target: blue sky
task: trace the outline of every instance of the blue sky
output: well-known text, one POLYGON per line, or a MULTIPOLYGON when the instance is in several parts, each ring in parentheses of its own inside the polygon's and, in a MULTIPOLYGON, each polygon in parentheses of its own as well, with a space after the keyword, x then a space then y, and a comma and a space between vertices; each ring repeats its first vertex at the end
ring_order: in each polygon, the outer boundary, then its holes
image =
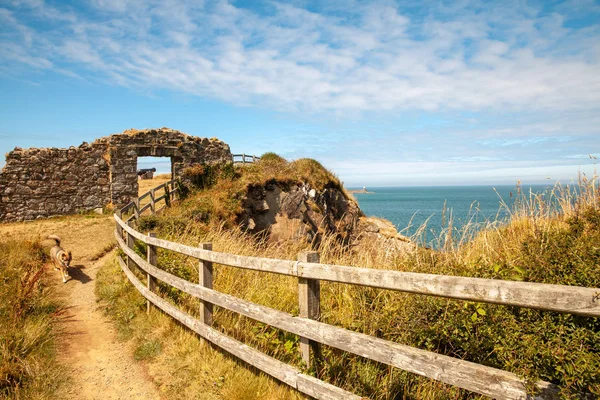
POLYGON ((600 151, 600 3, 593 1, 541 2, 394 1, 250 1, 104 0, 80 1, 0 0, 0 152, 5 153, 16 147, 66 147, 128 129, 167 126, 196 136, 217 137, 228 143, 234 153, 260 154, 271 150, 287 158, 313 157, 331 169, 349 186, 431 185, 539 183, 576 180, 579 170, 592 177, 600 151))

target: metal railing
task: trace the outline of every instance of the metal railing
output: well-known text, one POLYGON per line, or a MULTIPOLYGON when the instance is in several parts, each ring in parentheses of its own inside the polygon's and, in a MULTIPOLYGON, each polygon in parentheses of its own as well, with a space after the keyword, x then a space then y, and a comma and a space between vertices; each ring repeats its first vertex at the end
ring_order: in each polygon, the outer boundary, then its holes
POLYGON ((261 159, 260 158, 260 157, 253 155, 248 155, 244 153, 240 154, 232 154, 233 162, 235 164, 242 164, 253 163, 261 159))

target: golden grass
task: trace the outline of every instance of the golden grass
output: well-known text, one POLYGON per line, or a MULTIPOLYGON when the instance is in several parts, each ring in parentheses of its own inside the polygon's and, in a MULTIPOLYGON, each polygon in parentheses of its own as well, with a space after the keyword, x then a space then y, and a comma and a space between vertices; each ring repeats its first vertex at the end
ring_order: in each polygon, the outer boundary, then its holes
MULTIPOLYGON (((510 371, 533 381, 543 379, 559 384, 566 399, 584 391, 600 396, 600 343, 597 339, 600 329, 598 318, 582 318, 554 313, 458 301, 324 282, 322 286, 322 321, 367 334, 510 371)), ((377 240, 364 240, 356 247, 341 247, 334 237, 325 237, 320 248, 321 262, 334 264, 417 272, 600 287, 600 253, 596 250, 600 239, 600 202, 596 181, 583 180, 575 187, 557 187, 550 196, 522 193, 515 207, 509 210, 510 221, 490 221, 486 228, 476 233, 471 225, 457 232, 450 221, 439 240, 440 251, 421 248, 406 252, 384 247, 377 240)), ((270 380, 263 381, 250 374, 247 381, 218 371, 229 371, 231 359, 202 355, 207 346, 187 332, 173 329, 173 322, 143 315, 143 300, 136 306, 127 308, 118 302, 136 294, 121 275, 117 282, 100 282, 98 288, 113 295, 100 295, 110 303, 109 312, 117 318, 121 330, 129 332, 141 347, 149 337, 162 343, 162 351, 148 361, 149 368, 171 397, 192 398, 194 394, 204 390, 218 398, 262 398, 283 389, 270 380), (212 360, 211 369, 204 371, 206 360, 212 360), (228 390, 221 380, 233 384, 228 390), (210 376, 205 381, 197 376, 210 376)), ((319 372, 323 379, 360 395, 380 400, 402 398, 470 399, 480 397, 459 389, 376 363, 325 346, 323 350, 326 361, 319 372)), ((167 214, 159 232, 160 237, 192 245, 210 241, 216 251, 271 258, 296 259, 299 252, 311 247, 304 241, 265 241, 221 224, 212 224, 210 230, 201 223, 170 224, 174 218, 167 214)), ((293 278, 215 265, 214 289, 293 314, 297 314, 297 282, 293 278)), ((228 334, 280 360, 302 368, 298 355, 297 337, 217 308, 214 324, 228 334)), ((158 265, 171 273, 195 282, 198 272, 198 261, 161 250, 158 265)), ((242 174, 250 173, 256 176, 243 178, 242 182, 262 181, 268 174, 281 174, 282 160, 265 156, 266 170, 256 170, 257 166, 243 166, 242 174)), ((198 300, 162 286, 163 294, 194 315, 198 309, 198 300)), ((115 264, 106 267, 106 276, 117 275, 115 264)), ((174 207, 169 214, 177 215, 178 210, 174 207)), ((207 196, 206 201, 219 201, 207 196)))
POLYGON ((189 399, 260 399, 275 400, 298 399, 303 397, 289 388, 276 382, 263 374, 256 373, 241 362, 215 348, 175 322, 169 317, 154 308, 149 315, 140 310, 145 307, 145 302, 141 295, 133 289, 121 272, 116 259, 112 257, 98 274, 96 292, 106 305, 108 313, 116 323, 121 339, 133 341, 136 351, 137 358, 143 360, 150 376, 166 398, 189 399), (152 348, 159 349, 151 352, 145 351, 149 343, 153 344, 152 348))
POLYGON ((106 253, 108 248, 114 245, 115 241, 113 237, 114 223, 112 216, 106 215, 87 214, 59 217, 34 221, 7 223, 0 224, 0 240, 40 240, 48 247, 52 246, 54 241, 46 239, 49 234, 56 234, 61 238, 63 248, 73 251, 74 263, 89 260, 97 259, 99 254, 106 253))
POLYGON ((115 243, 113 238, 114 222, 111 216, 105 215, 88 214, 52 218, 41 220, 0 224, 0 282, 0 334, 0 398, 21 399, 49 399, 54 397, 59 386, 64 379, 62 367, 55 361, 55 349, 56 335, 54 331, 55 315, 59 310, 59 301, 52 287, 57 280, 54 270, 44 268, 53 240, 46 239, 48 235, 55 234, 61 237, 63 247, 73 252, 73 266, 85 261, 97 259, 111 249, 115 243), (8 323, 4 318, 12 314, 14 318, 8 323))
MULTIPOLYGON (((146 179, 144 180, 138 179, 138 195, 141 195, 147 192, 153 188, 157 186, 167 182, 171 180, 171 174, 161 174, 156 176, 152 179, 146 179)), ((165 193, 162 190, 161 193, 157 192, 157 197, 165 193)))
POLYGON ((57 363, 55 358, 56 336, 54 329, 55 317, 59 307, 58 302, 47 288, 44 266, 47 256, 39 241, 32 241, 4 238, 0 244, 0 398, 11 399, 46 399, 53 398, 64 379, 62 375, 63 367, 57 363))

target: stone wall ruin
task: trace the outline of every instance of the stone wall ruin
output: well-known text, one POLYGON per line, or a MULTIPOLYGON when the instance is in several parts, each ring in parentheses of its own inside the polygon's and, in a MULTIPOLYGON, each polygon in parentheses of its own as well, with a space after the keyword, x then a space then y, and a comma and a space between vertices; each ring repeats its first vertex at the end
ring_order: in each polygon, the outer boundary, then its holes
POLYGON ((25 149, 17 148, 6 155, 6 164, 0 173, 0 221, 18 221, 70 214, 106 206, 111 203, 117 206, 126 204, 138 196, 137 158, 147 156, 170 157, 173 178, 181 177, 185 168, 194 164, 232 162, 232 157, 229 146, 220 140, 195 137, 169 128, 132 130, 98 139, 92 143, 66 149, 25 149))

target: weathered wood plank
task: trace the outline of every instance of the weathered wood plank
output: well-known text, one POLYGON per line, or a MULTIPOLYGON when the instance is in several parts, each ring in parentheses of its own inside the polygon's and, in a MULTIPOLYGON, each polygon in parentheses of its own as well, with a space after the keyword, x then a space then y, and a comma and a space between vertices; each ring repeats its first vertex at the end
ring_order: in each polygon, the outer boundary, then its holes
POLYGON ((134 214, 136 222, 138 220, 139 220, 140 211, 139 200, 140 199, 136 199, 138 198, 134 199, 134 214))
POLYGON ((166 195, 164 194, 160 196, 155 199, 155 203, 157 203, 165 199, 166 197, 166 195))
MULTIPOLYGON (((298 277, 298 284, 299 308, 300 317, 307 318, 315 320, 319 320, 320 316, 320 282, 317 280, 298 277)), ((319 342, 312 341, 305 337, 300 337, 300 350, 303 360, 308 368, 314 367, 315 370, 318 370, 317 366, 320 355, 319 342)), ((314 251, 306 251, 298 255, 298 261, 317 263, 320 261, 319 253, 314 251)))
POLYGON ((155 214, 156 210, 155 203, 156 205, 155 196, 155 189, 152 189, 148 192, 150 193, 150 197, 151 213, 154 214, 155 214))
MULTIPOLYGON (((209 289, 213 289, 213 264, 212 262, 200 260, 199 263, 199 285, 209 289)), ((200 321, 208 325, 212 325, 213 319, 213 305, 205 300, 201 300, 200 309, 200 321)), ((212 243, 200 243, 200 248, 207 250, 212 250, 212 243)))
POLYGON ((117 210, 115 214, 116 218, 116 230, 120 238, 123 238, 123 230, 121 225, 122 224, 118 223, 122 221, 122 212, 119 208, 119 210, 117 210))
POLYGON ((124 214, 128 212, 130 208, 132 208, 134 205, 133 201, 130 202, 121 208, 122 213, 124 214))
MULTIPOLYGON (((316 279, 428 295, 458 299, 541 309, 596 317, 600 316, 600 288, 592 288, 524 282, 428 274, 311 263, 243 256, 207 251, 193 247, 158 239, 149 239, 144 235, 133 230, 132 234, 142 241, 183 254, 215 263, 248 269, 289 275, 311 279, 316 279)), ((128 228, 122 224, 123 230, 128 228)))
MULTIPOLYGON (((315 341, 420 375, 495 398, 516 399, 524 399, 528 398, 523 381, 517 376, 509 372, 446 356, 373 337, 305 318, 292 316, 286 313, 199 286, 154 267, 150 265, 132 251, 126 248, 124 243, 117 237, 125 253, 132 258, 142 269, 175 288, 229 310, 267 324, 315 341)), ((537 386, 540 391, 539 398, 546 399, 558 398, 556 386, 545 382, 538 382, 537 386)))
POLYGON ((491 303, 526 307, 545 310, 564 312, 588 316, 600 316, 600 301, 596 298, 600 293, 600 289, 570 286, 524 282, 416 273, 362 268, 322 264, 307 264, 299 263, 298 268, 298 275, 304 277, 359 285, 442 297, 491 303))
POLYGON ((148 290, 135 276, 120 257, 119 259, 120 266, 130 281, 141 294, 166 313, 209 341, 249 364, 296 389, 317 399, 324 400, 361 400, 359 396, 304 374, 292 367, 280 361, 266 355, 250 347, 227 336, 195 319, 148 290))
MULTIPOLYGON (((130 230, 128 230, 126 236, 126 245, 129 250, 130 248, 130 252, 128 252, 128 255, 131 251, 131 253, 136 254, 133 251, 135 243, 134 237, 130 232, 130 230)), ((134 268, 132 267, 136 266, 136 262, 131 258, 133 257, 128 256, 127 263, 127 264, 129 268, 134 268)), ((132 228, 129 225, 128 228, 132 228)), ((128 223, 131 224, 131 222, 128 223)))
POLYGON ((152 204, 153 203, 147 203, 147 204, 140 208, 139 213, 139 214, 143 214, 142 213, 150 208, 151 208, 152 204))
POLYGON ((164 196, 165 206, 168 207, 170 206, 171 200, 170 189, 168 184, 167 184, 164 189, 164 196))
MULTIPOLYGON (((163 239, 153 238, 148 238, 147 236, 128 227, 123 222, 122 227, 139 240, 170 250, 186 255, 215 263, 249 269, 288 275, 297 276, 296 269, 298 262, 263 258, 242 256, 205 250, 199 248, 168 241, 163 239)), ((115 214, 115 218, 119 224, 119 220, 115 214)))
MULTIPOLYGON (((157 261, 158 259, 156 246, 151 245, 147 245, 147 263, 153 266, 157 266, 157 261)), ((147 279, 147 287, 150 292, 156 292, 156 278, 152 275, 146 271, 147 279)), ((147 299, 147 313, 150 313, 151 306, 151 302, 147 299)), ((148 234, 149 237, 156 237, 156 233, 150 231, 148 234)))
POLYGON ((165 183, 159 185, 155 187, 154 188, 155 191, 157 191, 164 188, 169 182, 165 182, 165 183))
POLYGON ((140 202, 148 196, 150 195, 150 191, 146 192, 138 197, 138 201, 140 202))

